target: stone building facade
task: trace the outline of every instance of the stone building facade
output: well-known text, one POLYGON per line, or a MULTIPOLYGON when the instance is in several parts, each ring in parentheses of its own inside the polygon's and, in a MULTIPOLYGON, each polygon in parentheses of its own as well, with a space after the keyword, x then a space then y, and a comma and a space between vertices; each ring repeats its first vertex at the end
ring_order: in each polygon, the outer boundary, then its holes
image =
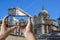
POLYGON ((49 33, 53 32, 51 30, 51 28, 55 27, 53 28, 56 28, 56 21, 54 19, 50 19, 50 16, 48 11, 46 10, 45 10, 44 6, 43 6, 41 11, 37 17, 35 14, 34 18, 35 26, 33 27, 38 27, 40 29, 38 30, 37 28, 35 29, 41 32, 41 34, 49 33))
MULTIPOLYGON (((42 6, 42 9, 38 15, 34 15, 34 32, 37 36, 38 39, 41 35, 46 35, 47 34, 47 35, 52 33, 56 31, 58 31, 59 32, 60 31, 60 28, 56 26, 56 20, 53 19, 50 19, 50 15, 49 15, 49 12, 47 11, 44 6, 42 6), (59 30, 59 31, 58 30, 59 30)), ((60 18, 58 18, 58 26, 60 26, 60 18)))

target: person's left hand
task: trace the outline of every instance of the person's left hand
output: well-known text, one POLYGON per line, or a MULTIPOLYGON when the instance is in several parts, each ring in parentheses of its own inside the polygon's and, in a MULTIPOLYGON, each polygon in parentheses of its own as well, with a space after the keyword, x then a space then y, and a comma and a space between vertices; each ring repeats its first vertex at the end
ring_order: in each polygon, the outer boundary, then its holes
POLYGON ((6 19, 9 17, 7 16, 6 15, 2 21, 0 33, 0 40, 5 40, 7 36, 8 36, 11 31, 17 28, 17 26, 14 26, 7 29, 6 23, 6 19))

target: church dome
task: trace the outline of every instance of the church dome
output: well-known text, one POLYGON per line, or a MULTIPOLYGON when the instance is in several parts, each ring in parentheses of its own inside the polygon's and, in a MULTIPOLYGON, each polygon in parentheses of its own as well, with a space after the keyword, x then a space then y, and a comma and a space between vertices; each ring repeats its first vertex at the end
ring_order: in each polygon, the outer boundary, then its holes
POLYGON ((48 15, 48 11, 44 9, 46 8, 43 6, 42 7, 41 13, 47 13, 48 15))
POLYGON ((39 16, 43 14, 44 15, 48 15, 48 11, 44 9, 46 8, 43 6, 42 5, 42 10, 40 11, 39 16))
POLYGON ((41 13, 47 13, 48 15, 48 11, 46 10, 41 10, 41 13))

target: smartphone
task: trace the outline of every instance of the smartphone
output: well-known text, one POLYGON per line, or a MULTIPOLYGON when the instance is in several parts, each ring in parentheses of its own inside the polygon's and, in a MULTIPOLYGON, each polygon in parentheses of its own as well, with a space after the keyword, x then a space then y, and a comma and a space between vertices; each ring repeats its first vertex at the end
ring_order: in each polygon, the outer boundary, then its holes
POLYGON ((19 8, 9 8, 8 11, 9 18, 8 16, 7 21, 10 27, 11 26, 16 26, 14 25, 22 26, 27 24, 27 20, 29 16, 26 12, 19 8))

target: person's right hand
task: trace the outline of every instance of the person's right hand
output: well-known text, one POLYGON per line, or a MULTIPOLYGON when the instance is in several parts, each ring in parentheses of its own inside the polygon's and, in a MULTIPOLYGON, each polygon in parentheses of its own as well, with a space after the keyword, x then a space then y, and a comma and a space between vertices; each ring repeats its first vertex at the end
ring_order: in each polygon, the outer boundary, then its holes
POLYGON ((24 35, 27 40, 36 40, 35 36, 32 31, 33 31, 32 22, 32 18, 30 17, 28 18, 28 22, 27 26, 21 26, 19 27, 22 31, 24 35))
POLYGON ((22 31, 24 33, 28 32, 32 32, 32 27, 33 29, 32 24, 31 18, 32 19, 30 16, 28 19, 28 23, 27 26, 22 25, 24 26, 19 26, 19 27, 22 31))

